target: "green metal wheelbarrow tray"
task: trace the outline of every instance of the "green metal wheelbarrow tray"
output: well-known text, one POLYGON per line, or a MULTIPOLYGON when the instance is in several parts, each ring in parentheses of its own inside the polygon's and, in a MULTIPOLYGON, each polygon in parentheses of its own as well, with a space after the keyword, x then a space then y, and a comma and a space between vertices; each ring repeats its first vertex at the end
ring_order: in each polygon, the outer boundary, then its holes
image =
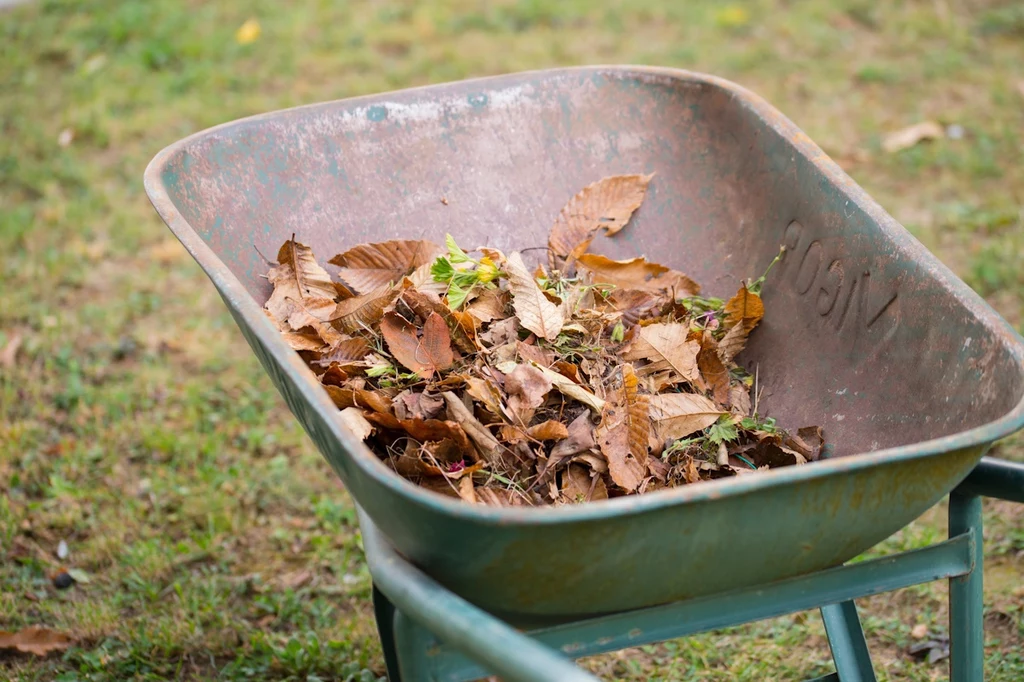
MULTIPOLYGON (((839 602, 824 612, 839 673, 843 635, 851 653, 864 643, 850 599, 881 579, 841 573, 862 567, 841 565, 906 525, 966 479, 992 442, 1024 426, 1024 343, 1011 327, 877 205, 801 131, 758 96, 722 79, 676 70, 640 67, 589 67, 509 75, 312 105, 232 122, 189 137, 160 152, 145 172, 145 187, 158 212, 212 280, 250 344, 292 410, 350 491, 359 509, 390 672, 408 679, 462 679, 481 671, 448 651, 452 646, 510 679, 590 679, 548 648, 507 625, 565 633, 582 623, 623 623, 674 608, 718 609, 710 628, 765 615, 737 607, 759 601, 798 608, 839 602), (768 314, 746 350, 745 364, 759 375, 761 409, 787 425, 823 424, 830 449, 820 463, 577 506, 509 509, 472 505, 428 492, 397 476, 340 424, 334 404, 260 309, 270 292, 260 252, 273 253, 292 233, 323 255, 360 243, 396 238, 441 238, 449 231, 463 243, 513 249, 544 245, 552 215, 581 187, 605 175, 654 171, 657 178, 628 230, 597 247, 614 258, 643 254, 690 274, 712 294, 725 295, 787 247, 764 292, 768 314), (811 603, 763 590, 822 578, 839 582, 811 603)), ((920 561, 931 578, 891 571, 903 581, 972 574, 981 548, 972 501, 953 505, 965 532, 920 561)), ((636 636, 601 636, 562 651, 574 656, 651 640, 644 629, 626 628, 636 636)), ((967 660, 958 639, 953 645, 954 668, 977 670, 981 661, 967 660)), ((684 629, 661 628, 659 636, 693 631, 691 622, 684 629)))

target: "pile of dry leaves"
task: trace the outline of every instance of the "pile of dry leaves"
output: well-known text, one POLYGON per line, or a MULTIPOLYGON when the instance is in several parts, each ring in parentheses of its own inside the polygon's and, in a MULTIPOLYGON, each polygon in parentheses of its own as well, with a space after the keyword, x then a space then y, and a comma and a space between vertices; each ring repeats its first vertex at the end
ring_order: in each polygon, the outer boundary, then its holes
POLYGON ((823 442, 820 428, 810 427, 788 434, 760 415, 750 397, 756 381, 733 361, 765 312, 759 293, 765 277, 744 285, 728 301, 700 296, 699 286, 684 274, 641 257, 617 261, 587 251, 599 228, 611 236, 623 229, 643 200, 652 175, 611 176, 586 187, 563 208, 550 231, 547 266, 530 270, 520 255, 482 247, 471 257, 448 235, 444 247, 428 241, 396 240, 356 246, 328 261, 338 268, 339 283, 317 262, 310 248, 292 239, 283 245, 268 277, 274 288, 265 309, 292 347, 300 352, 340 410, 339 418, 398 473, 424 487, 472 502, 502 505, 534 505, 584 502, 816 460, 823 442))

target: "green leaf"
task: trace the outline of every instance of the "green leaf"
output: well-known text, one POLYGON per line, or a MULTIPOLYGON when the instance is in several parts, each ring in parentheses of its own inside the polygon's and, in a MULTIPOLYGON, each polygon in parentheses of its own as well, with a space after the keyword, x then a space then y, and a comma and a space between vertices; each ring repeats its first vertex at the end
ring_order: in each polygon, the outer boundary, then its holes
POLYGON ((716 312, 722 310, 725 303, 723 299, 713 297, 707 298, 699 296, 695 296, 685 298, 680 301, 685 310, 695 315, 713 311, 716 312))
POLYGON ((454 281, 452 281, 449 287, 447 295, 448 305, 450 309, 455 310, 459 309, 464 303, 469 293, 469 288, 462 288, 454 281))
POLYGON ((379 364, 367 368, 365 372, 368 377, 379 377, 387 374, 393 371, 393 366, 389 364, 379 364))
MULTIPOLYGON (((708 439, 715 444, 733 441, 738 439, 739 433, 735 424, 731 421, 720 421, 709 428, 708 433, 708 439)), ((724 419, 728 420, 730 418, 726 417, 724 419)))
POLYGON ((446 234, 445 243, 448 250, 451 263, 462 263, 471 262, 471 260, 468 256, 457 244, 454 239, 450 234, 446 234))
POLYGON ((450 261, 443 256, 439 256, 431 267, 430 272, 435 282, 450 282, 456 271, 450 261))
POLYGON ((479 276, 476 270, 463 270, 459 271, 456 271, 451 279, 452 283, 453 283, 460 287, 468 289, 478 282, 479 276))
POLYGON ((625 329, 621 320, 615 326, 612 331, 611 336, 611 341, 615 343, 619 343, 623 342, 625 329))

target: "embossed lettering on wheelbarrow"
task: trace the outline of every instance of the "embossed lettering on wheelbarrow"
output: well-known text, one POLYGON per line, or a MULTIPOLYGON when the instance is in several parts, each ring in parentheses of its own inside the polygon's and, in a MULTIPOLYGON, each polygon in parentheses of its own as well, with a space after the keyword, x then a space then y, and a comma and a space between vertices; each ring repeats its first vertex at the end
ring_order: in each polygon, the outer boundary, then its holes
POLYGON ((243 119, 194 135, 163 150, 145 172, 146 189, 160 214, 213 281, 247 339, 291 408, 358 502, 397 550, 449 588, 481 606, 509 616, 553 617, 614 611, 708 594, 809 572, 846 561, 896 531, 935 503, 970 471, 991 442, 1020 428, 1024 419, 1024 346, 1014 331, 876 204, 796 127, 762 99, 724 80, 676 70, 634 67, 596 67, 515 74, 320 104, 243 119), (832 450, 827 461, 596 503, 552 508, 493 508, 467 504, 428 492, 398 477, 339 424, 335 406, 260 309, 269 294, 261 253, 272 254, 292 233, 319 253, 335 253, 360 242, 456 235, 460 243, 512 250, 543 245, 551 217, 578 188, 608 174, 656 171, 656 180, 630 227, 597 247, 615 258, 643 254, 690 274, 712 294, 730 294, 741 278, 764 267, 785 243, 788 251, 766 290, 767 316, 745 352, 748 369, 761 366, 762 406, 787 425, 823 424, 832 450))

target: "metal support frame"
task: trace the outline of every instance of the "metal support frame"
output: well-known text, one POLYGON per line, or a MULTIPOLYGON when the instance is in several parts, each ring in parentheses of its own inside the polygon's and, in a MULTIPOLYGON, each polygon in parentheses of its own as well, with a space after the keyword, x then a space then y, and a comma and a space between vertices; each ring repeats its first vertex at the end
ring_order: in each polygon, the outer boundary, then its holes
POLYGON ((818 607, 822 614, 837 671, 815 682, 874 682, 875 676, 854 599, 944 578, 950 579, 951 681, 980 682, 983 678, 982 521, 980 496, 992 496, 1024 503, 1024 466, 986 458, 950 496, 948 540, 922 549, 820 571, 813 574, 707 597, 573 622, 523 633, 450 592, 396 554, 365 515, 360 512, 365 550, 374 582, 374 606, 389 676, 392 682, 458 682, 496 674, 511 682, 594 682, 596 678, 576 666, 571 659, 665 640, 818 607))

